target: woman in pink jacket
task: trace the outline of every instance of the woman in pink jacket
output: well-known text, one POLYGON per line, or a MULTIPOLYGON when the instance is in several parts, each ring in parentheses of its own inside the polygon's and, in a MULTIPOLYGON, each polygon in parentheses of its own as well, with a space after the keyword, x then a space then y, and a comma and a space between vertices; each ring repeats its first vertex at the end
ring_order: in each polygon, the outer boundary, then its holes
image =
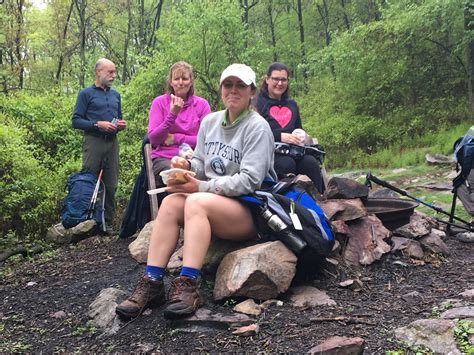
POLYGON ((204 99, 198 96, 194 95, 193 76, 192 66, 184 61, 179 61, 171 66, 167 82, 167 93, 157 97, 153 100, 149 113, 148 138, 153 148, 151 154, 151 158, 153 162, 153 170, 156 180, 157 187, 162 187, 164 184, 159 174, 162 171, 170 168, 170 161, 172 157, 178 155, 180 145, 186 143, 194 149, 196 144, 196 137, 202 120, 211 110, 208 102, 204 99))

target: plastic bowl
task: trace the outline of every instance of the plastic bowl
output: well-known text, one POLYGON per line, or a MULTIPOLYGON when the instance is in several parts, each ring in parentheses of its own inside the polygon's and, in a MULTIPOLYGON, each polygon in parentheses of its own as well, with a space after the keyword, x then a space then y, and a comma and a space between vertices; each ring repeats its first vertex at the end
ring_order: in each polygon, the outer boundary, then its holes
POLYGON ((195 176, 195 173, 193 171, 177 168, 172 168, 170 169, 159 172, 164 184, 167 185, 169 180, 174 180, 175 184, 184 183, 188 182, 184 176, 185 172, 186 173, 192 176, 195 176))

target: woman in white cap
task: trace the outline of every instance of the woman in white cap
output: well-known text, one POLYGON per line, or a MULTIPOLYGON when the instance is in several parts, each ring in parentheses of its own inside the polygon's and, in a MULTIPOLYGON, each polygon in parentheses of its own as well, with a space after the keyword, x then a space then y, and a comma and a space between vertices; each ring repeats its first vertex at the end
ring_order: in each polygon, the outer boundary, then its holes
POLYGON ((274 141, 272 132, 267 122, 260 115, 249 108, 251 99, 256 94, 255 73, 251 68, 243 64, 232 64, 223 71, 220 80, 220 91, 225 110, 209 114, 203 120, 198 133, 196 149, 191 160, 186 160, 180 157, 172 157, 171 168, 183 168, 196 173, 194 178, 191 173, 185 173, 186 183, 169 186, 166 190, 170 193, 163 201, 155 221, 150 241, 146 271, 131 296, 116 308, 116 313, 125 318, 137 317, 147 307, 164 303, 165 297, 163 278, 169 259, 176 247, 180 226, 184 227, 183 266, 180 275, 172 281, 167 306, 163 315, 170 319, 190 316, 204 303, 199 293, 197 281, 212 235, 219 238, 238 241, 243 241, 257 238, 257 232, 249 208, 233 197, 250 193, 259 188, 266 177, 277 178, 273 168, 273 157, 274 141))

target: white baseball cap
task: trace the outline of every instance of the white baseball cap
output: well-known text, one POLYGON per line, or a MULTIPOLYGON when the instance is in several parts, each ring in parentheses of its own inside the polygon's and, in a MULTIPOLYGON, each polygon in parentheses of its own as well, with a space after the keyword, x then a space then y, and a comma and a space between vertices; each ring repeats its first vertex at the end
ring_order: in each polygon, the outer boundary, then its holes
POLYGON ((234 63, 227 67, 222 73, 220 80, 220 84, 229 77, 233 76, 238 78, 243 81, 247 85, 252 85, 256 86, 256 75, 254 71, 248 66, 244 64, 240 64, 234 63))

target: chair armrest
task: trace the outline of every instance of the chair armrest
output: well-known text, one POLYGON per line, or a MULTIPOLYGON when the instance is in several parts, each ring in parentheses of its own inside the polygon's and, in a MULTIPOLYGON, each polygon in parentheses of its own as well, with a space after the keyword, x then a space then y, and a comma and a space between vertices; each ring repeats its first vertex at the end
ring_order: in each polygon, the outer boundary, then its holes
MULTIPOLYGON (((151 159, 151 155, 152 147, 150 143, 147 143, 144 148, 145 167, 146 169, 147 178, 148 190, 156 189, 156 184, 155 177, 153 171, 153 164, 151 159)), ((158 202, 157 195, 155 194, 153 195, 149 195, 150 204, 151 218, 153 220, 155 219, 158 211, 158 202)))

